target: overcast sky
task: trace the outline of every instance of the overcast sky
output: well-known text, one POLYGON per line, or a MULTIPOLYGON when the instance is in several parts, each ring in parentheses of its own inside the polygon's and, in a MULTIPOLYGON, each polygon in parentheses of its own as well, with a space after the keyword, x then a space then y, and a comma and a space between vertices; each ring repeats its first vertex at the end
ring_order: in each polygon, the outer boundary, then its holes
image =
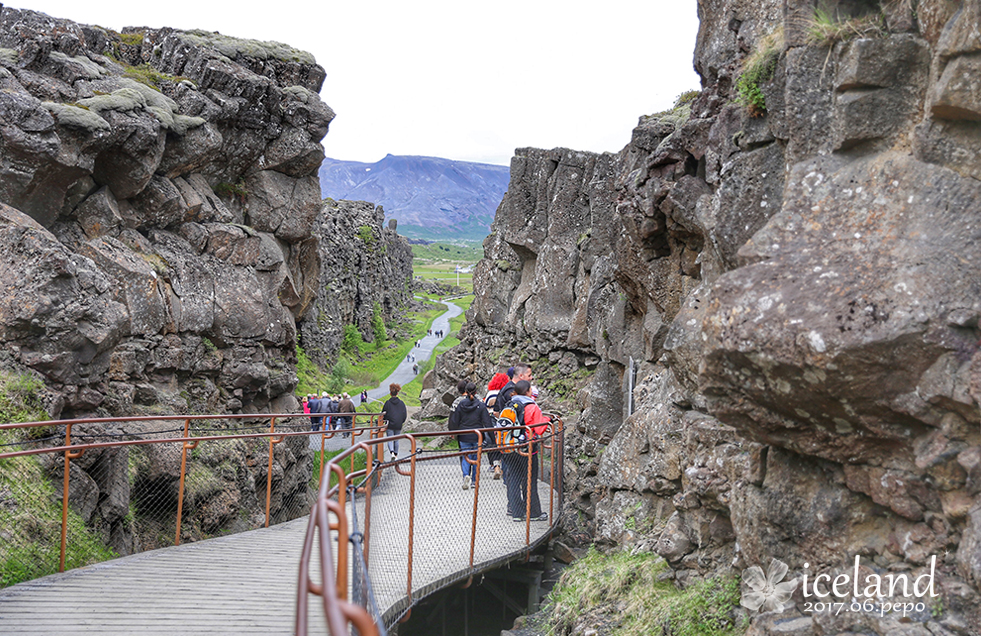
POLYGON ((498 0, 478 3, 465 0, 331 0, 305 3, 244 1, 234 4, 207 0, 155 2, 81 2, 74 0, 9 0, 7 6, 37 10, 53 16, 119 30, 126 26, 170 27, 218 31, 226 35, 283 42, 312 53, 328 73, 320 97, 338 114, 323 142, 328 158, 373 162, 389 154, 434 156, 507 165, 516 147, 567 147, 579 150, 618 151, 627 143, 639 116, 667 109, 680 92, 700 87, 691 63, 698 23, 695 0, 563 0, 498 0))

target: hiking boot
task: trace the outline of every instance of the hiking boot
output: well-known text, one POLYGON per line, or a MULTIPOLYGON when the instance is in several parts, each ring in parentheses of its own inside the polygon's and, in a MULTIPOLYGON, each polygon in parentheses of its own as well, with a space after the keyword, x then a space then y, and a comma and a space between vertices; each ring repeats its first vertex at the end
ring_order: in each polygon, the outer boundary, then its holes
POLYGON ((513 519, 514 522, 523 522, 525 521, 524 517, 515 516, 513 519))
POLYGON ((500 465, 495 465, 494 468, 494 474, 493 478, 494 480, 498 480, 502 479, 503 474, 502 469, 500 465))
POLYGON ((547 513, 543 513, 536 517, 532 517, 532 521, 547 521, 548 517, 547 513))
POLYGON ((463 477, 463 482, 462 489, 465 490, 469 490, 471 486, 471 478, 468 474, 463 477))

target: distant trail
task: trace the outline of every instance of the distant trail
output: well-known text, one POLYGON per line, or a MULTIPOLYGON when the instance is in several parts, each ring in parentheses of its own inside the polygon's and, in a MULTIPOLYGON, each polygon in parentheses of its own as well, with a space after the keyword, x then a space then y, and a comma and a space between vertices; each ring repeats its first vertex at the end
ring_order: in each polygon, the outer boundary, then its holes
MULTIPOLYGON (((377 387, 368 391, 369 402, 377 402, 377 412, 390 395, 388 386, 394 382, 404 386, 410 382, 416 377, 412 370, 413 364, 417 364, 421 367, 423 362, 429 359, 437 345, 449 335, 450 329, 449 320, 463 313, 462 309, 455 304, 447 302, 441 302, 448 310, 436 318, 430 327, 434 332, 440 330, 444 331, 444 335, 441 339, 433 335, 427 335, 420 340, 420 347, 413 347, 409 353, 415 357, 414 362, 408 362, 404 357, 394 372, 377 387)), ((332 438, 325 440, 325 450, 340 450, 350 446, 352 440, 336 435, 332 438)), ((310 437, 310 447, 320 450, 320 438, 310 437)), ((360 398, 356 395, 351 397, 356 405, 360 405, 360 398)))
POLYGON ((462 309, 454 303, 442 303, 448 310, 435 319, 431 327, 434 332, 440 330, 444 331, 444 336, 440 338, 428 335, 420 340, 421 347, 414 347, 410 352, 415 358, 415 362, 408 362, 403 358, 399 365, 391 375, 383 381, 379 387, 368 391, 369 399, 384 401, 389 397, 389 385, 394 382, 404 385, 412 381, 415 377, 412 371, 413 364, 417 364, 421 367, 423 362, 429 359, 437 345, 450 334, 449 320, 463 313, 462 309))

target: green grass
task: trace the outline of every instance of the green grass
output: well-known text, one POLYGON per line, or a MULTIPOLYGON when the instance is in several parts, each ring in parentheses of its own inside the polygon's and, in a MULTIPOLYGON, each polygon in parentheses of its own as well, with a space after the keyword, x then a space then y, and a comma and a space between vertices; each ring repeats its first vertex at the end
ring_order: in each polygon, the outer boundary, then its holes
MULTIPOLYGON (((422 389, 422 378, 434 365, 434 358, 459 344, 460 340, 457 337, 459 330, 465 321, 465 313, 450 320, 450 325, 447 336, 435 349, 433 356, 420 364, 420 371, 414 379, 403 387, 401 397, 408 406, 422 406, 419 399, 422 389)), ((474 296, 467 296, 449 302, 459 306, 465 311, 469 308, 473 301, 474 296)))
MULTIPOLYGON (((59 566, 61 526, 61 489, 56 490, 50 478, 45 473, 35 456, 0 459, 0 524, 4 537, 0 542, 0 588, 57 572, 59 566)), ((44 384, 34 376, 0 373, 0 419, 4 423, 43 421, 49 419, 40 400, 44 384)), ((69 508, 68 521, 68 541, 66 549, 66 569, 115 558, 116 554, 101 542, 97 533, 86 528, 81 518, 69 508)), ((0 434, 0 441, 7 444, 44 436, 51 429, 45 428, 6 431, 0 434)), ((18 450, 19 446, 0 447, 0 452, 18 450)))
MULTIPOLYGON (((676 97, 673 108, 656 113, 643 119, 672 119, 678 124, 684 124, 690 116, 691 110, 691 105, 700 94, 699 90, 690 90, 682 93, 676 97)), ((501 270, 506 271, 512 266, 508 261, 498 261, 497 265, 501 270)), ((579 245, 589 235, 580 236, 579 245)))
MULTIPOLYGON (((426 334, 432 323, 445 310, 440 306, 428 310, 409 314, 410 328, 406 336, 399 340, 387 340, 381 343, 364 343, 356 329, 347 330, 347 344, 342 347, 351 353, 341 353, 341 358, 329 374, 312 362, 301 347, 296 345, 298 383, 295 394, 302 396, 327 390, 333 393, 346 392, 355 397, 363 390, 375 388, 396 369, 414 347, 415 342, 426 334)), ((373 408, 358 408, 363 412, 375 412, 373 408)))
POLYGON ((483 250, 481 246, 464 246, 441 243, 435 243, 428 245, 412 245, 413 255, 413 275, 428 280, 434 280, 448 284, 457 285, 472 292, 473 286, 473 273, 456 273, 457 266, 472 268, 483 256, 483 250))
POLYGON ((817 8, 808 28, 808 42, 818 46, 829 47, 839 42, 855 38, 869 38, 882 37, 888 34, 881 12, 857 17, 851 17, 828 10, 817 8))
MULTIPOLYGON (((314 451, 314 457, 313 470, 310 481, 310 487, 316 491, 319 487, 321 472, 321 451, 314 451)), ((363 470, 366 466, 366 454, 363 452, 357 452, 354 456, 354 471, 363 470)), ((345 451, 342 450, 324 452, 324 464, 331 459, 345 451)), ((346 475, 351 473, 351 464, 349 459, 341 462, 340 465, 346 475)), ((337 484, 337 476, 331 471, 329 488, 337 484)))
POLYGON ((421 245, 417 244, 411 245, 414 259, 437 260, 445 260, 471 263, 475 263, 483 258, 483 248, 479 243, 475 245, 458 245, 439 242, 427 245, 421 245))
POLYGON ((421 312, 416 312, 410 315, 412 322, 409 338, 402 341, 386 341, 382 348, 368 354, 365 360, 359 360, 356 364, 352 363, 353 370, 352 375, 357 374, 359 382, 345 386, 344 390, 353 396, 365 389, 374 389, 391 374, 413 349, 416 341, 424 337, 435 319, 446 310, 440 307, 421 312))
POLYGON ((297 344, 296 349, 298 361, 297 364, 297 375, 299 381, 295 391, 297 395, 303 396, 315 393, 319 394, 327 386, 330 381, 330 376, 321 370, 317 365, 312 362, 301 347, 297 344))
POLYGON ((720 636, 743 633, 747 625, 737 625, 736 610, 740 600, 739 580, 734 576, 695 583, 681 591, 669 581, 658 580, 658 575, 667 569, 666 563, 654 553, 633 554, 626 552, 604 555, 591 548, 587 555, 575 562, 566 570, 544 605, 551 635, 564 636, 570 633, 578 618, 586 611, 597 612, 614 624, 611 633, 617 636, 644 636, 654 633, 676 636, 720 636))
POLYGON ((127 67, 122 75, 158 90, 164 82, 175 83, 188 79, 181 76, 174 76, 157 70, 148 64, 144 63, 137 66, 127 67))

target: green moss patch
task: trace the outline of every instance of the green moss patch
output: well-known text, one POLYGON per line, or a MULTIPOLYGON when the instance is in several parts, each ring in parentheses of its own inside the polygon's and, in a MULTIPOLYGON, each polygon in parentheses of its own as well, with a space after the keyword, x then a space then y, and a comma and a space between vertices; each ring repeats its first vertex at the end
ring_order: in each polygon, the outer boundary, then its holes
POLYGON ((692 584, 683 590, 678 590, 670 580, 661 580, 660 575, 668 569, 666 563, 655 554, 624 552, 606 555, 591 549, 586 556, 573 563, 564 573, 548 598, 545 608, 550 634, 565 636, 571 633, 578 620, 587 612, 610 628, 608 633, 618 636, 646 636, 653 633, 669 636, 720 636, 744 633, 746 626, 740 620, 737 611, 740 597, 739 580, 736 576, 712 579, 692 584))
MULTIPOLYGON (((57 572, 59 568, 62 508, 60 487, 56 488, 35 456, 0 459, 0 588, 57 572)), ((49 419, 42 403, 43 383, 33 376, 0 373, 0 421, 6 423, 44 421, 49 419)), ((81 518, 69 509, 66 569, 114 558, 116 554, 103 544, 97 533, 86 528, 81 518)), ((52 429, 46 428, 20 429, 0 432, 0 452, 11 452, 24 448, 19 443, 48 435, 52 429)))
POLYGON ((757 45, 744 62, 742 72, 736 82, 736 90, 738 102, 748 107, 752 115, 763 115, 766 111, 766 99, 761 87, 766 82, 772 79, 784 47, 783 27, 779 27, 771 33, 760 39, 757 45))

